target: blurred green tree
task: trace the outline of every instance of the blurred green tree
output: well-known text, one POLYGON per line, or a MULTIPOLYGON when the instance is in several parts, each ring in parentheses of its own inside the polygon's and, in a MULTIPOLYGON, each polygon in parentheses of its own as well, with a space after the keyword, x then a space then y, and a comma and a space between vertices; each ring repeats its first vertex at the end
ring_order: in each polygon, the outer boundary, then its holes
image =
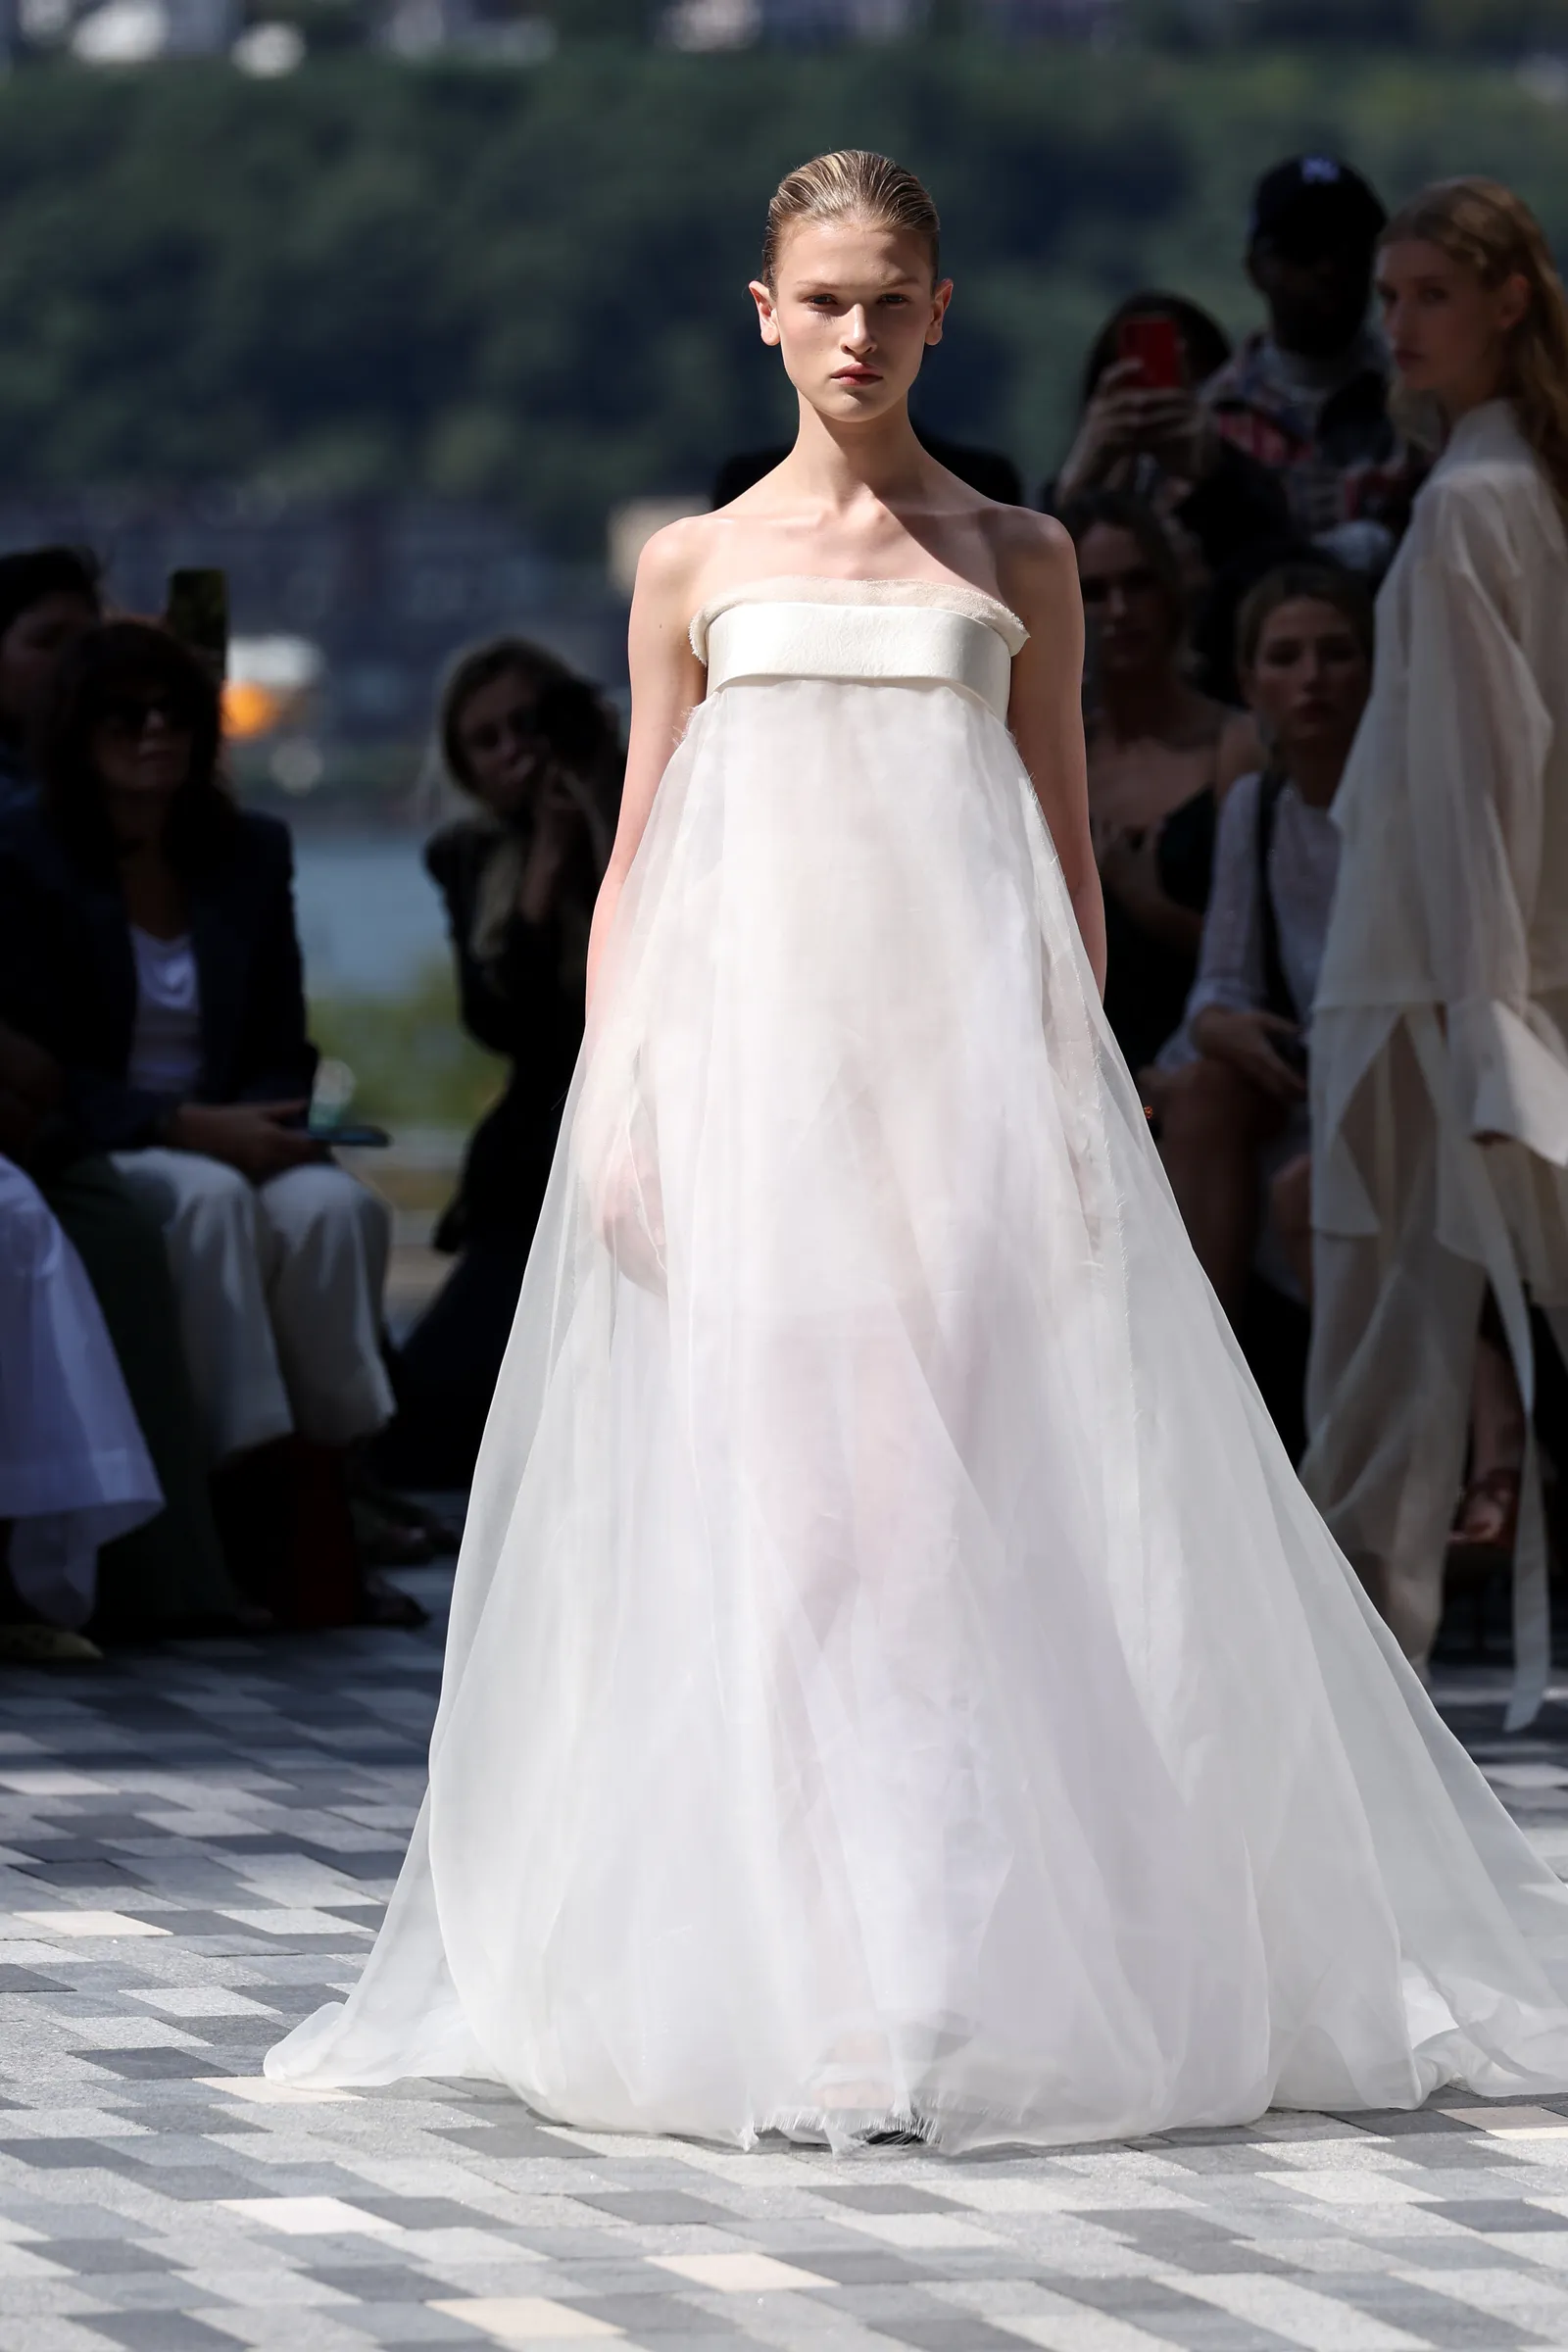
POLYGON ((0 82, 0 484, 224 481, 325 494, 425 488, 503 502, 564 553, 597 554, 607 506, 633 494, 702 490, 724 453, 779 435, 792 412, 777 363, 758 343, 747 298, 766 194, 783 169, 834 143, 880 145, 921 171, 939 196, 959 301, 918 397, 933 425, 1009 449, 1038 480, 1060 455, 1084 343, 1108 305, 1141 282, 1178 284, 1239 327, 1255 312, 1238 264, 1248 186, 1281 154, 1325 146, 1360 164, 1393 199, 1429 177, 1482 169, 1512 178, 1559 235, 1568 227, 1568 155, 1561 113, 1500 65, 1359 52, 1352 72, 1333 48, 1233 49, 1197 55, 945 41, 805 54, 778 50, 693 58, 605 33, 524 73, 335 54, 270 84, 194 63, 122 75, 41 65, 0 82))

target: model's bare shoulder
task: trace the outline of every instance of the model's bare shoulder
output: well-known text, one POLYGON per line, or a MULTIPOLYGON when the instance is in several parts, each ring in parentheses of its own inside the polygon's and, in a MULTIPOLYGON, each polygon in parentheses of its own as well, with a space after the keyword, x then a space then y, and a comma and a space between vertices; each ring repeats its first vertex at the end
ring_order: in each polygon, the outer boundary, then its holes
POLYGON ((1071 537, 1056 519, 1028 509, 994 506, 987 521, 1002 598, 1030 625, 1077 611, 1079 602, 1076 557, 1071 537))
POLYGON ((637 563, 635 598, 649 616, 674 615, 684 625, 711 556, 711 516, 698 515, 678 518, 655 531, 643 546, 637 563))

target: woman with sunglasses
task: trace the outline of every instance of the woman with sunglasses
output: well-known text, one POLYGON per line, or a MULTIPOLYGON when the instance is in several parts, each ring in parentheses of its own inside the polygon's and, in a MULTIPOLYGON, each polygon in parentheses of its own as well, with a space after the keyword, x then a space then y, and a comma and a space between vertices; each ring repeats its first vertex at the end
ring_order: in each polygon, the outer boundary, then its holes
POLYGON ((370 1608, 339 1544, 321 1563, 316 1591, 282 1590, 274 1581, 300 1531, 279 1513, 287 1494, 327 1497, 338 1459, 389 1418, 393 1399, 379 1350, 379 1298, 390 1232, 386 1208, 331 1161, 304 1130, 317 1056, 307 1035, 288 832, 274 819, 236 808, 220 779, 220 718, 219 687, 198 659, 159 626, 122 619, 88 631, 65 658, 39 744, 40 807, 12 820, 0 849, 0 1013, 64 1066, 68 1112, 90 1147, 106 1152, 162 1223, 178 1297, 183 1337, 224 1511, 251 1590, 306 1621, 370 1608))
POLYGON ((431 836, 424 860, 446 906, 464 1025, 476 1042, 510 1063, 506 1089, 470 1139, 459 1193, 437 1227, 436 1246, 459 1255, 453 1274, 399 1354, 396 1373, 400 1412, 377 1451, 387 1475, 408 1485, 450 1488, 468 1484, 510 1330, 582 1037, 587 946, 594 903, 609 852, 623 763, 614 719, 595 690, 550 653, 514 636, 473 648, 456 662, 443 692, 437 729, 441 779, 468 808, 431 836))

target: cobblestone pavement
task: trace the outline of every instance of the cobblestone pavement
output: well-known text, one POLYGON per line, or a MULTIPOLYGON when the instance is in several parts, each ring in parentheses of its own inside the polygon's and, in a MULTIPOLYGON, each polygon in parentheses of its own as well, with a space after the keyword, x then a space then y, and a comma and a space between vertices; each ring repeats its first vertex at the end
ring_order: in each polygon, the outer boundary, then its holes
MULTIPOLYGON (((300 2352, 365 2352, 365 2346, 568 2345, 597 2336, 660 2352, 720 2352, 724 2345, 966 2352, 1032 2344, 1069 2352, 1239 2352, 1297 2345, 1338 2352, 1568 2344, 1568 2101, 1488 2108, 1451 2096, 1416 2116, 1271 2116, 1252 2129, 1173 2133, 1130 2146, 951 2161, 889 2149, 845 2161, 777 2143, 752 2155, 553 2129, 489 2087, 427 2084, 359 2095, 277 2094, 258 2079, 262 2052, 280 2031, 357 1974, 416 1808, 439 1664, 439 1623, 427 1635, 353 1634, 297 1642, 211 1642, 134 1653, 70 1676, 6 1671, 0 1684, 0 2344, 6 2352, 187 2352, 244 2344, 300 2352)), ((1451 1684, 1450 1714, 1531 1832, 1568 1874, 1568 1704, 1556 1703, 1541 1736, 1502 1740, 1496 1679, 1451 1684)))

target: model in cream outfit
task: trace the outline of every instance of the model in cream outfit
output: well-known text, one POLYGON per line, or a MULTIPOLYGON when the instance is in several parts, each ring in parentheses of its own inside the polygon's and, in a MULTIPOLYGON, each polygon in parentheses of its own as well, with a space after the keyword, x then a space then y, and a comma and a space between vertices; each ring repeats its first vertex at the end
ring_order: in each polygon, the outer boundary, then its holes
MULTIPOLYGON (((1423 1663, 1440 1621, 1445 1545, 1463 1470, 1478 1323, 1487 1284, 1496 1298, 1526 1398, 1533 1379, 1526 1291, 1568 1339, 1568 546, 1560 504, 1508 397, 1490 397, 1459 415, 1380 598, 1374 690, 1334 808, 1344 838, 1340 879, 1312 1023, 1315 1292, 1305 1483, 1412 1659, 1423 1663)), ((1515 1724, 1530 1720, 1544 1694, 1550 1659, 1539 1476, 1526 1459, 1516 1589, 1515 1724)), ((1389 230, 1384 282, 1403 303, 1461 267, 1417 229, 1443 234, 1442 220, 1407 217, 1389 230)), ((1408 372, 1431 358, 1420 325, 1400 315, 1408 372)))
POLYGON ((1488 2093, 1568 2084, 1568 1900, 1444 1728, 1293 1476, 1182 1232, 1137 1096, 1104 1022, 1075 674, 1081 646, 1071 550, 1044 519, 985 506, 917 453, 902 398, 947 300, 905 178, 873 160, 834 159, 799 176, 856 204, 793 220, 757 292, 804 395, 802 443, 772 483, 654 546, 637 591, 629 808, 597 932, 590 1026, 476 1478, 457 1585, 429 1789, 380 1938, 353 1996, 313 2016, 268 2057, 271 2077, 316 2086, 464 2074, 503 2081, 546 2115, 587 2128, 698 2134, 746 2146, 770 2129, 842 2146, 904 2130, 939 2146, 1071 2141, 1254 2116, 1268 2105, 1412 2106, 1442 2082, 1488 2093))

